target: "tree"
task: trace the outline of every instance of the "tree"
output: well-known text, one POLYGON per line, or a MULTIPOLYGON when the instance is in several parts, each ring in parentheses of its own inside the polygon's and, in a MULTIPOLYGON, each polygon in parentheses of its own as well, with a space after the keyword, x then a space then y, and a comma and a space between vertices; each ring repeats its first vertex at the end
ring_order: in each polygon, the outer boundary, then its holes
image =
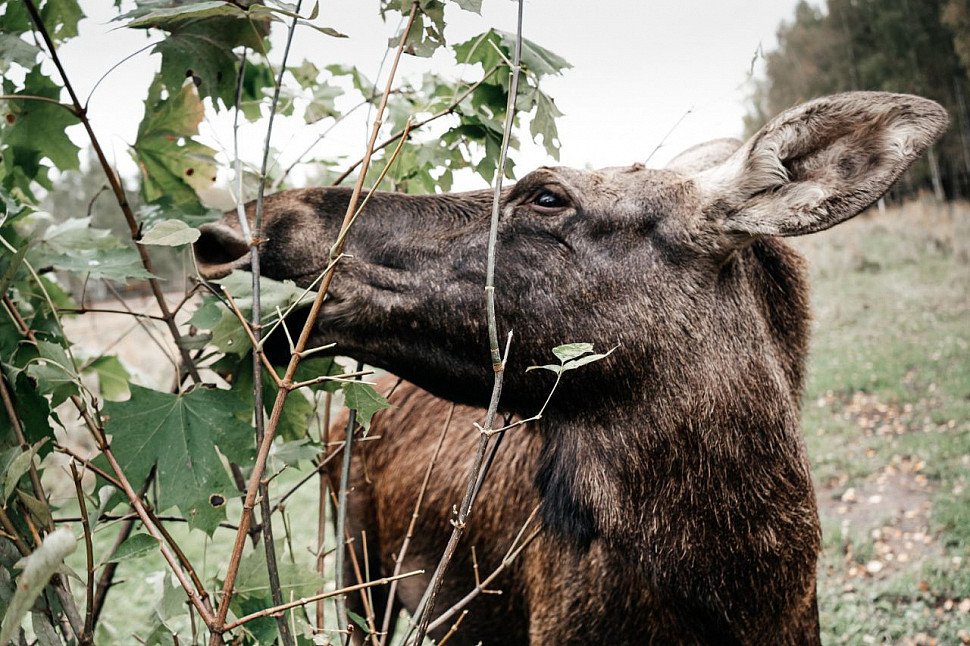
POLYGON ((966 133, 966 96, 968 77, 966 61, 961 61, 957 51, 970 33, 961 21, 966 14, 959 11, 967 4, 959 0, 920 0, 827 0, 824 11, 804 1, 797 5, 793 20, 779 26, 777 49, 766 56, 765 77, 755 84, 746 125, 751 132, 765 123, 767 117, 794 104, 820 95, 849 90, 876 90, 912 93, 926 96, 943 104, 953 117, 954 125, 928 156, 928 162, 911 172, 911 183, 935 182, 941 191, 944 183, 951 194, 967 195, 970 166, 966 133))

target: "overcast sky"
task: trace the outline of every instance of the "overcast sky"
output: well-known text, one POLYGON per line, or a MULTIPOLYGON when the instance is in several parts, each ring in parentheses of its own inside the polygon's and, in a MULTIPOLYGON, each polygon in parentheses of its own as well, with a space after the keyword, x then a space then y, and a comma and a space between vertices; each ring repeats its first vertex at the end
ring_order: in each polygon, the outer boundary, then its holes
MULTIPOLYGON (((593 3, 556 0, 525 0, 524 36, 566 58, 574 66, 561 77, 545 79, 543 88, 565 114, 559 122, 563 164, 576 167, 617 165, 645 159, 678 123, 649 164, 660 166, 685 147, 708 139, 741 134, 749 70, 756 50, 774 48, 778 24, 792 16, 797 0, 602 0, 593 3)), ((397 19, 382 23, 377 15, 377 2, 356 0, 322 0, 317 22, 350 35, 348 39, 333 39, 306 28, 298 30, 290 61, 310 60, 320 67, 333 63, 355 63, 372 78, 377 74, 388 38, 398 29, 397 19)), ((92 99, 90 113, 94 127, 125 175, 136 172, 127 152, 143 113, 143 99, 160 58, 144 52, 118 67, 100 86, 92 99)), ((80 0, 89 18, 81 23, 81 36, 61 48, 68 73, 83 98, 107 68, 151 41, 145 31, 122 28, 108 21, 113 15, 111 0, 80 0)), ((483 16, 459 10, 448 2, 447 17, 449 42, 459 42, 490 27, 515 32, 515 1, 484 0, 483 16)), ((359 157, 363 149, 366 124, 352 121, 332 133, 322 151, 359 157)), ((277 127, 274 143, 286 156, 294 154, 325 124, 312 128, 284 122, 277 127)), ((398 74, 416 77, 428 69, 451 75, 458 72, 453 58, 444 53, 430 60, 406 56, 398 74)), ((207 144, 226 148, 231 146, 230 118, 210 118, 203 129, 207 144)), ((541 164, 553 163, 541 148, 526 141, 521 152, 513 154, 521 173, 541 164)), ((260 122, 244 131, 244 155, 256 160, 266 124, 260 122)), ((456 181, 456 188, 481 188, 485 182, 471 174, 456 181)), ((83 143, 83 132, 77 132, 76 141, 83 143)))

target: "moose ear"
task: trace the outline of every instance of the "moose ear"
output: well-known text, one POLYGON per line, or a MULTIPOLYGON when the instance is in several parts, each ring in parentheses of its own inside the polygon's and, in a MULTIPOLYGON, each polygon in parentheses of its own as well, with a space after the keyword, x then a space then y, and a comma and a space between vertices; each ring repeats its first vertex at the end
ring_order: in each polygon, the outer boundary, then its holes
POLYGON ((666 165, 665 169, 687 175, 691 175, 712 167, 725 161, 728 157, 742 146, 742 141, 732 138, 722 138, 695 145, 679 154, 666 165))
POLYGON ((877 200, 893 183, 945 130, 949 119, 940 104, 917 96, 874 92, 851 92, 818 99, 781 113, 725 161, 693 175, 693 180, 701 195, 705 215, 719 224, 726 233, 744 236, 795 236, 823 230, 849 219, 877 200))

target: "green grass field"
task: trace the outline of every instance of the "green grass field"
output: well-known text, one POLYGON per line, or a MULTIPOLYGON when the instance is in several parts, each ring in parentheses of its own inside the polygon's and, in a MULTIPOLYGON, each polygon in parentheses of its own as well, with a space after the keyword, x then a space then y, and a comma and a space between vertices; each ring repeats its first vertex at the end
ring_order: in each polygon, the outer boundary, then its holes
MULTIPOLYGON (((811 263, 815 328, 803 416, 804 431, 815 473, 824 533, 824 551, 819 564, 819 597, 824 641, 828 644, 970 644, 970 289, 970 205, 912 204, 880 214, 873 212, 827 232, 796 241, 811 263)), ((146 639, 155 609, 163 597, 164 565, 156 556, 123 562, 119 584, 110 597, 98 643, 132 643, 132 633, 146 639)), ((283 560, 309 573, 315 541, 315 487, 309 486, 289 502, 287 515, 291 538, 283 560)), ((173 523, 172 528, 193 561, 202 565, 204 579, 212 581, 229 551, 233 532, 220 529, 212 542, 173 523)), ((105 549, 112 540, 112 531, 98 532, 98 546, 105 549)), ((285 473, 280 480, 293 482, 299 474, 285 473)), ((80 553, 72 565, 83 572, 80 553)), ((229 518, 238 517, 238 503, 234 503, 229 518)), ((164 597, 181 604, 176 592, 164 597)))
POLYGON ((811 263, 815 320, 809 377, 804 402, 803 427, 814 469, 824 535, 824 550, 819 567, 819 594, 824 643, 970 644, 970 359, 970 206, 913 203, 881 214, 871 213, 827 232, 798 241, 811 263))

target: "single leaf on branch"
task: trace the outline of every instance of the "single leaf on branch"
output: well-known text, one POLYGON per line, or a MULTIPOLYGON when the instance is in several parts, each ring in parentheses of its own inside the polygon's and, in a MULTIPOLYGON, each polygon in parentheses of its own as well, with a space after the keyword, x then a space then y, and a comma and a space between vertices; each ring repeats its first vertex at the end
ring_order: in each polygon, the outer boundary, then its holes
POLYGON ((560 361, 560 365, 551 364, 531 366, 526 368, 526 372, 542 369, 550 371, 558 375, 606 358, 616 350, 618 346, 614 347, 605 353, 593 353, 593 345, 589 343, 571 343, 553 347, 553 353, 560 361))
POLYGON ((152 467, 157 464, 158 502, 159 512, 176 505, 191 525, 211 534, 225 517, 225 501, 236 491, 216 449, 232 461, 243 466, 251 462, 253 453, 249 424, 244 419, 248 404, 229 391, 200 387, 180 396, 131 385, 131 398, 124 402, 107 402, 104 407, 107 433, 111 435, 111 448, 129 481, 143 482, 152 467))
POLYGON ((5 505, 22 477, 28 472, 41 446, 46 440, 42 440, 25 451, 19 446, 12 446, 0 456, 0 471, 3 475, 0 485, 0 505, 5 505))
POLYGON ((26 368, 26 373, 37 385, 38 391, 46 395, 51 395, 51 407, 56 407, 79 392, 80 377, 76 372, 72 361, 64 348, 59 344, 41 340, 34 346, 36 350, 36 357, 29 362, 26 368))
POLYGON ((116 356, 102 356, 91 362, 86 368, 98 375, 101 396, 106 399, 116 401, 128 398, 130 393, 128 385, 130 381, 130 375, 116 356))
POLYGON ((44 158, 61 171, 79 169, 79 148, 64 132, 68 127, 78 123, 78 119, 68 107, 58 104, 61 88, 41 72, 39 65, 27 74, 20 94, 48 98, 56 103, 31 100, 10 99, 0 102, 0 153, 0 183, 5 189, 20 188, 27 196, 32 196, 31 181, 36 181, 47 188, 52 187, 48 177, 49 167, 41 162, 44 158))
POLYGON ((357 421, 367 432, 370 427, 371 420, 374 414, 391 406, 389 402, 370 384, 363 382, 344 382, 342 386, 346 406, 357 411, 357 421))
POLYGON ((157 85, 146 103, 146 114, 140 125, 132 153, 142 172, 143 177, 142 192, 145 199, 150 202, 164 198, 176 207, 192 212, 202 211, 197 192, 210 187, 216 178, 215 150, 192 139, 198 132, 198 127, 204 117, 204 107, 194 85, 186 82, 177 93, 166 99, 158 99, 157 85))
POLYGON ((159 541, 150 535, 143 533, 139 533, 131 536, 122 543, 106 562, 118 562, 137 558, 155 553, 159 547, 159 541))
POLYGON ((145 245, 178 246, 194 243, 201 235, 199 230, 180 220, 170 219, 161 221, 142 235, 138 242, 145 245))

